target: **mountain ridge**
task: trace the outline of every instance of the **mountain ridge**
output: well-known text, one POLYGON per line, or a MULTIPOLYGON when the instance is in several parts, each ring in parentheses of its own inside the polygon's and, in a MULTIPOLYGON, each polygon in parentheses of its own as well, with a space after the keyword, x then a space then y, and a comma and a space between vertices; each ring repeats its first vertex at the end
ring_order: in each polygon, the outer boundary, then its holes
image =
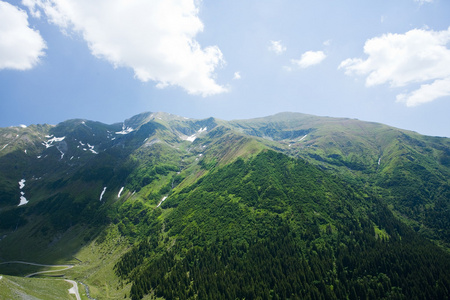
MULTIPOLYGON (((0 259, 21 260, 39 259, 49 263, 60 262, 74 262, 73 255, 91 261, 67 272, 78 278, 86 278, 102 294, 98 283, 108 279, 122 296, 138 299, 148 293, 169 299, 177 292, 164 290, 159 283, 153 282, 151 287, 137 278, 150 278, 148 268, 172 259, 164 253, 173 252, 177 258, 171 267, 184 269, 177 261, 189 261, 202 246, 205 256, 216 252, 231 251, 227 258, 245 264, 260 247, 271 247, 274 232, 281 230, 286 237, 286 248, 299 249, 308 258, 315 250, 325 251, 318 264, 326 264, 324 258, 339 261, 337 237, 353 248, 352 227, 359 233, 356 240, 393 257, 399 255, 390 247, 378 243, 390 241, 398 247, 408 249, 408 255, 423 256, 423 248, 417 245, 429 239, 448 253, 450 242, 450 139, 426 136, 381 124, 341 118, 319 117, 296 113, 283 113, 261 118, 228 121, 212 118, 196 120, 165 113, 146 112, 110 125, 82 119, 67 120, 56 125, 32 125, 27 127, 0 128, 0 259), (96 261, 101 257, 107 261, 107 267, 101 267, 96 261), (239 219, 248 223, 248 229, 236 225, 239 219), (212 246, 217 239, 222 246, 216 249, 212 246), (20 197, 25 197, 26 203, 18 206, 20 197), (133 283, 124 289, 123 280, 133 283), (311 187, 305 191, 302 182, 311 187), (87 249, 99 249, 96 254, 87 249), (246 229, 252 234, 245 238, 246 229), (33 254, 25 250, 34 248, 33 254)), ((404 273, 388 273, 388 279, 377 279, 367 286, 357 287, 357 281, 365 277, 355 269, 355 277, 346 277, 345 282, 356 290, 362 288, 367 296, 372 284, 389 284, 377 296, 397 295, 414 296, 391 288, 408 286, 394 278, 404 273)), ((351 288, 340 286, 336 277, 319 272, 317 279, 328 281, 317 293, 331 297, 350 297, 351 288), (330 290, 331 283, 343 290, 339 294, 330 290)), ((192 278, 195 287, 192 291, 186 284, 181 297, 203 294, 205 286, 192 278)), ((273 286, 266 279, 261 279, 265 289, 274 290, 269 298, 286 293, 287 289, 273 286)), ((254 296, 236 287, 228 292, 239 298, 254 296)), ((304 297, 317 290, 311 288, 296 290, 293 295, 304 297)), ((432 250, 445 262, 449 258, 431 243, 432 250)), ((441 290, 424 294, 408 281, 416 294, 436 296, 441 290)), ((298 256, 295 264, 310 264, 298 256)), ((382 276, 370 266, 373 276, 382 276)), ((272 256, 266 263, 271 264, 277 259, 272 256)), ((362 259, 364 252, 353 253, 362 259)), ((385 263, 397 267, 394 260, 385 263)), ((160 275, 169 278, 169 272, 160 275)))

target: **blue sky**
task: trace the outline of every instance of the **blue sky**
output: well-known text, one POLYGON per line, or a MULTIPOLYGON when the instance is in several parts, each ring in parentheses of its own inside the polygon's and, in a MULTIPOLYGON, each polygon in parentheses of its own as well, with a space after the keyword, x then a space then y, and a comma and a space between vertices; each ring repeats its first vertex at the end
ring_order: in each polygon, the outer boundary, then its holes
POLYGON ((162 111, 192 118, 214 117, 227 120, 260 117, 286 111, 300 112, 322 116, 345 117, 377 122, 430 135, 450 137, 450 0, 313 1, 285 0, 272 1, 152 0, 46 0, 0 1, 0 127, 23 124, 56 123, 73 118, 89 119, 109 123, 119 122, 143 111, 162 111))

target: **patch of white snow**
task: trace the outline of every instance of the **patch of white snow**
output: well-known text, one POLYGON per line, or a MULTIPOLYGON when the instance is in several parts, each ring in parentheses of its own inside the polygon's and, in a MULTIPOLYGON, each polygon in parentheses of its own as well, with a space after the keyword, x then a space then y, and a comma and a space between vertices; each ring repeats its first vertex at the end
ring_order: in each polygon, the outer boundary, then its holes
POLYGON ((299 142, 306 138, 307 137, 307 133, 306 135, 299 139, 299 142))
POLYGON ((24 153, 27 154, 27 149, 26 150, 25 148, 24 153))
POLYGON ((39 159, 43 156, 39 155, 41 156, 37 156, 37 159, 39 159))
POLYGON ((104 187, 104 188, 100 196, 100 199, 98 200, 102 201, 103 196, 107 188, 108 187, 104 187))
POLYGON ((9 144, 5 144, 7 145, 4 145, 2 149, 0 151, 1 151, 6 148, 9 144))
POLYGON ((26 179, 25 181, 25 179, 21 179, 23 180, 20 180, 18 184, 19 184, 19 188, 22 190, 25 186, 26 179))
POLYGON ((381 156, 378 161, 378 165, 380 165, 381 161, 381 156))
POLYGON ((163 202, 167 199, 167 196, 164 196, 161 200, 157 206, 158 208, 162 203, 163 202))
POLYGON ((27 128, 27 126, 23 124, 20 124, 19 127, 23 128, 27 128))
POLYGON ((21 206, 27 204, 29 201, 23 196, 20 197, 20 202, 18 206, 21 206))
POLYGON ((88 142, 87 146, 88 146, 90 151, 95 154, 97 154, 99 153, 94 150, 94 146, 91 146, 88 142))
POLYGON ((201 128, 197 131, 198 132, 190 136, 186 137, 181 137, 182 139, 187 141, 194 142, 197 137, 197 135, 206 131, 207 131, 207 127, 203 127, 205 128, 201 128))
POLYGON ((124 187, 121 187, 121 188, 118 194, 118 198, 122 197, 121 196, 122 190, 123 192, 124 187))
POLYGON ((185 140, 192 142, 194 142, 197 137, 195 133, 194 135, 188 136, 190 137, 185 138, 185 140))
MULTIPOLYGON (((28 203, 29 201, 25 198, 25 194, 22 190, 20 193, 21 194, 20 198, 20 202, 18 206, 24 205, 28 203)), ((21 191, 25 186, 25 184, 26 180, 24 179, 23 179, 19 181, 19 187, 21 191)))
POLYGON ((126 127, 125 124, 123 124, 122 129, 122 131, 116 132, 114 133, 118 134, 125 135, 133 131, 134 129, 131 127, 126 127))
POLYGON ((51 136, 45 136, 50 139, 49 140, 42 143, 46 148, 49 148, 55 145, 52 144, 55 142, 60 142, 64 140, 65 139, 65 135, 64 137, 53 137, 53 135, 51 136))

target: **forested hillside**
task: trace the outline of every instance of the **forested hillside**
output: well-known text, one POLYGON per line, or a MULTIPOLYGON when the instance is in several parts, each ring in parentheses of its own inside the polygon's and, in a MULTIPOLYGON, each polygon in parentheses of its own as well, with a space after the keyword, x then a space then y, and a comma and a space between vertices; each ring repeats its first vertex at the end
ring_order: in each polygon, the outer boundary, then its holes
POLYGON ((53 274, 82 282, 91 288, 92 296, 98 299, 375 299, 446 299, 450 297, 450 239, 450 139, 425 136, 380 124, 288 113, 251 120, 224 121, 215 119, 194 120, 163 113, 143 113, 117 124, 109 125, 86 120, 69 120, 56 125, 0 128, 0 274, 27 276, 26 268, 13 269, 7 261, 23 261, 50 264, 72 264, 72 269, 53 274))
POLYGON ((400 299, 415 297, 426 299, 447 298, 450 281, 448 255, 425 240, 394 218, 391 212, 377 199, 359 193, 338 179, 300 160, 291 159, 269 150, 246 162, 240 160, 201 179, 194 185, 171 196, 163 205, 164 209, 175 208, 168 217, 162 220, 163 232, 156 230, 121 259, 116 266, 117 275, 133 281, 132 298, 139 299, 147 292, 166 299, 300 299, 377 299, 381 298, 400 299))

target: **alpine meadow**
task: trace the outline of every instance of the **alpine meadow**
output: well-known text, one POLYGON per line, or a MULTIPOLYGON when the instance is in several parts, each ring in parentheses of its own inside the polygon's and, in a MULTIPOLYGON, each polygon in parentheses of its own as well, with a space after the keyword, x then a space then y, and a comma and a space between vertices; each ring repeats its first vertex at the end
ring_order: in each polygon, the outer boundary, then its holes
POLYGON ((82 299, 449 299, 450 293, 450 139, 426 136, 376 123, 341 118, 319 117, 297 113, 282 113, 263 118, 229 121, 212 118, 196 120, 165 113, 142 113, 120 123, 110 125, 87 120, 75 119, 52 125, 35 125, 0 128, 0 274, 0 298, 5 299, 24 299, 29 294, 35 299, 68 299, 71 285, 61 279, 76 280, 82 299))

